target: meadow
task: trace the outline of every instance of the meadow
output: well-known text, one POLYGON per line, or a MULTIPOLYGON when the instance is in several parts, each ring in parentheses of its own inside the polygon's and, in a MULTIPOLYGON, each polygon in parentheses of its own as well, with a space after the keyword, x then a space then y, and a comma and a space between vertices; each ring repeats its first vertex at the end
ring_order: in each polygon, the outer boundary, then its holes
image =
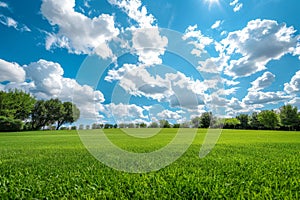
MULTIPOLYGON (((300 199, 300 132, 268 131, 233 130, 223 130, 221 137, 213 150, 205 158, 199 159, 199 151, 205 135, 206 129, 199 129, 193 143, 183 156, 170 165, 155 172, 143 173, 131 173, 123 172, 107 167, 92 156, 83 145, 77 131, 45 131, 10 133, 0 133, 0 199, 300 199)), ((152 151, 165 145, 176 134, 176 129, 164 129, 157 135, 149 139, 147 143, 142 142, 143 138, 134 139, 123 134, 120 129, 104 130, 108 137, 116 144, 122 148, 136 152, 152 151)))

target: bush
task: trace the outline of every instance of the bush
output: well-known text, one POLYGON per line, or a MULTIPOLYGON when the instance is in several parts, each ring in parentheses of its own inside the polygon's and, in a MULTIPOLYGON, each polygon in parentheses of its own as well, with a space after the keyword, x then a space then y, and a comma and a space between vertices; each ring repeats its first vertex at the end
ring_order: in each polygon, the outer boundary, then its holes
POLYGON ((0 117, 0 131, 4 132, 7 131, 21 131, 23 128, 24 124, 21 120, 9 118, 1 116, 0 117))

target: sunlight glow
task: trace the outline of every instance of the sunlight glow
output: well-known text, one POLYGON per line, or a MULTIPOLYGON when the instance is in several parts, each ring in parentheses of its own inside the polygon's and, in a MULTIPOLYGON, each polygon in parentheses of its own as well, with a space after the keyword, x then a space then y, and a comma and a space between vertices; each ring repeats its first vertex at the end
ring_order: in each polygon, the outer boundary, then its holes
POLYGON ((219 7, 220 3, 219 0, 205 0, 203 1, 209 5, 209 9, 210 8, 214 5, 218 5, 219 7))

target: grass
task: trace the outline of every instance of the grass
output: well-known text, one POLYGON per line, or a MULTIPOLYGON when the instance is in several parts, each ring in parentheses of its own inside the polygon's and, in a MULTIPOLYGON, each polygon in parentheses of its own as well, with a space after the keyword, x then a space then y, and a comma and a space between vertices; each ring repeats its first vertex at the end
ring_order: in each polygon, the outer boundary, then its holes
MULTIPOLYGON (((185 154, 172 164, 156 172, 141 174, 132 174, 111 169, 98 161, 85 149, 76 131, 50 131, 11 133, 0 133, 0 199, 300 199, 300 132, 262 131, 223 130, 219 141, 211 153, 203 159, 198 159, 199 152, 206 130, 200 129, 193 143, 185 154)), ((138 152, 146 152, 155 150, 163 146, 172 139, 175 133, 175 129, 164 129, 161 133, 145 142, 143 138, 137 139, 124 135, 119 129, 105 131, 109 138, 117 145, 128 150, 138 152)))

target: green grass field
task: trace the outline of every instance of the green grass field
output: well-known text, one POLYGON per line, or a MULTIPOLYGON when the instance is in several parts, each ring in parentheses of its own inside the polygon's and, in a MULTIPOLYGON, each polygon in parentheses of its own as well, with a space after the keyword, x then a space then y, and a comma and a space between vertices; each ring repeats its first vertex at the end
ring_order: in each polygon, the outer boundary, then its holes
MULTIPOLYGON (((84 147, 76 131, 50 131, 11 133, 0 133, 0 199, 300 199, 300 132, 258 131, 224 130, 217 144, 211 153, 203 159, 199 159, 199 152, 206 130, 200 129, 194 142, 183 156, 172 164, 156 172, 134 174, 118 171, 106 166, 93 157, 84 147)), ((117 129, 105 131, 111 140, 116 144, 126 149, 138 152, 151 151, 164 146, 174 135, 177 129, 164 129, 160 134, 150 139, 151 143, 145 143, 140 139, 132 139, 117 129)))

